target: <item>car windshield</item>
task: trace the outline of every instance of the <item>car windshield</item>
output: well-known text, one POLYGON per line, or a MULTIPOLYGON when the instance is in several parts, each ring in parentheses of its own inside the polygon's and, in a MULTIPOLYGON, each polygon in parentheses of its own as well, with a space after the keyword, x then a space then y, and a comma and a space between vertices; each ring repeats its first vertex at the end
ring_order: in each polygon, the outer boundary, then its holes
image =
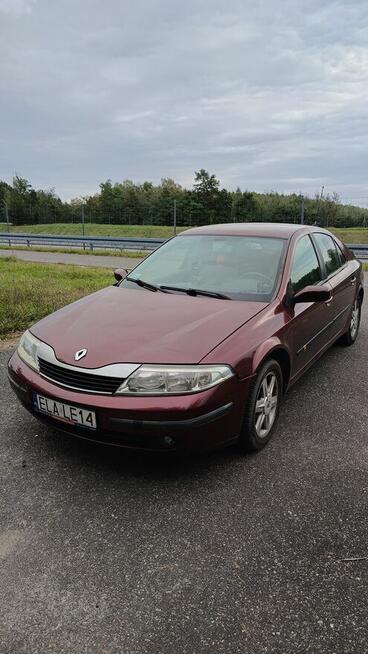
POLYGON ((167 286, 176 287, 173 289, 166 289, 166 292, 188 292, 203 291, 231 299, 266 302, 270 301, 278 284, 286 243, 284 239, 267 237, 251 236, 195 235, 180 235, 167 242, 133 270, 120 286, 128 288, 145 288, 152 291, 167 286))

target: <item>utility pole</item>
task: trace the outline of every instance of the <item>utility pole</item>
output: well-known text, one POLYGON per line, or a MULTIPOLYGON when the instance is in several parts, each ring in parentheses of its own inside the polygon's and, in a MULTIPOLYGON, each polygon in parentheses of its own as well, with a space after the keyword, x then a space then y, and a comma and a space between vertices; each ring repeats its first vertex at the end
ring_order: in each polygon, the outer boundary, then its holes
POLYGON ((174 223, 174 235, 176 235, 177 231, 177 202, 178 201, 174 200, 174 209, 173 213, 174 223))
MULTIPOLYGON (((324 191, 324 187, 323 185, 321 189, 320 202, 321 202, 323 198, 324 191)), ((327 214, 327 219, 326 217, 327 225, 327 229, 329 224, 328 220, 329 216, 328 218, 328 211, 327 214)))
POLYGON ((304 201, 304 197, 305 196, 301 195, 301 224, 304 224, 304 218, 305 210, 304 201))
MULTIPOLYGON (((317 206, 316 219, 316 223, 319 216, 319 212, 320 204, 323 198, 324 188, 324 184, 321 189, 321 191, 317 206)), ((327 218, 327 227, 328 225, 328 216, 327 218)))

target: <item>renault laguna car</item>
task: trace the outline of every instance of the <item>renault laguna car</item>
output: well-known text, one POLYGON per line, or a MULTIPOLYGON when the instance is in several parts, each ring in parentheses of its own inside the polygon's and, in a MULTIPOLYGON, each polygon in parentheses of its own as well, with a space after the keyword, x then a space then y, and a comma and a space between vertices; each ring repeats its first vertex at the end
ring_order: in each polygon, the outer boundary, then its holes
POLYGON ((8 366, 10 383, 24 406, 41 421, 75 436, 128 448, 171 451, 200 450, 237 442, 244 448, 258 450, 269 441, 276 423, 283 394, 336 340, 352 346, 358 334, 364 292, 362 267, 348 248, 329 232, 320 228, 285 224, 250 224, 218 225, 191 229, 166 242, 125 277, 117 273, 118 282, 57 311, 31 327, 24 335, 8 366))

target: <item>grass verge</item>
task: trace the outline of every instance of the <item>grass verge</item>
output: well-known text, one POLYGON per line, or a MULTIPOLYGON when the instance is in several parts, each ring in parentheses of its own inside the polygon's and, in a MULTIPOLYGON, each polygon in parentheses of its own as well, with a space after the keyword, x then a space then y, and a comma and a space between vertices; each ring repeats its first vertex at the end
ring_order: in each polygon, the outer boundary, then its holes
POLYGON ((77 248, 61 248, 49 246, 42 247, 40 246, 21 246, 11 245, 10 247, 6 245, 0 245, 0 250, 11 250, 45 252, 54 252, 72 254, 103 256, 108 256, 132 258, 139 258, 140 259, 146 257, 149 253, 149 251, 115 250, 100 249, 91 251, 88 249, 85 250, 77 248))
POLYGON ((33 263, 20 261, 14 257, 5 257, 0 259, 0 339, 4 339, 7 335, 24 330, 38 320, 59 308, 97 290, 113 283, 113 276, 111 271, 106 269, 66 265, 33 263))
MULTIPOLYGON (((106 269, 58 264, 43 264, 20 261, 14 257, 0 258, 0 340, 4 339, 10 334, 23 331, 32 324, 46 315, 81 297, 113 283, 112 271, 106 269)), ((368 272, 368 262, 362 265, 368 272)))
MULTIPOLYGON (((85 223, 85 236, 92 236, 130 237, 155 238, 170 238, 173 234, 173 226, 143 225, 113 225, 93 223, 85 223)), ((66 235, 82 235, 82 228, 81 224, 61 223, 50 223, 52 224, 31 225, 11 226, 11 231, 37 234, 66 235)), ((368 243, 368 228, 338 228, 330 227, 331 231, 334 233, 346 243, 368 243)), ((0 231, 7 231, 7 226, 3 224, 0 227, 0 231)), ((178 233, 188 229, 188 227, 178 227, 178 233)))
MULTIPOLYGON (((85 236, 133 237, 150 238, 168 238, 173 236, 173 226, 139 225, 115 225, 92 223, 85 223, 85 236)), ((53 223, 49 224, 25 225, 15 226, 11 226, 10 230, 14 233, 45 234, 56 235, 82 235, 82 228, 81 224, 73 223, 53 223)), ((0 231, 7 231, 7 226, 3 224, 0 227, 0 231)), ((178 233, 189 227, 178 227, 178 233)))
POLYGON ((333 233, 345 243, 354 243, 356 244, 361 243, 363 244, 368 243, 368 228, 335 228, 331 227, 330 230, 333 233))

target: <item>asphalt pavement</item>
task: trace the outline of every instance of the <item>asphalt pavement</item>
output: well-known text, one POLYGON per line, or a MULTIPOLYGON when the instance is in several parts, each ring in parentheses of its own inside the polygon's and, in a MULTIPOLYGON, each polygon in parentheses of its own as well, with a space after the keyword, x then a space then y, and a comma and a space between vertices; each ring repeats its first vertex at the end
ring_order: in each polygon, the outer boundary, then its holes
POLYGON ((353 348, 333 347, 286 396, 277 432, 266 449, 255 455, 242 455, 234 448, 208 455, 176 460, 137 456, 74 440, 41 425, 20 407, 6 380, 7 352, 0 355, 0 654, 167 654, 306 653, 365 654, 368 650, 368 314, 366 302, 360 337, 353 348))
POLYGON ((32 250, 19 250, 7 248, 8 249, 0 249, 0 256, 6 257, 13 256, 25 261, 48 263, 71 264, 92 267, 113 268, 111 269, 122 268, 134 268, 142 259, 131 257, 121 257, 105 255, 100 255, 54 252, 50 251, 40 252, 32 250))

